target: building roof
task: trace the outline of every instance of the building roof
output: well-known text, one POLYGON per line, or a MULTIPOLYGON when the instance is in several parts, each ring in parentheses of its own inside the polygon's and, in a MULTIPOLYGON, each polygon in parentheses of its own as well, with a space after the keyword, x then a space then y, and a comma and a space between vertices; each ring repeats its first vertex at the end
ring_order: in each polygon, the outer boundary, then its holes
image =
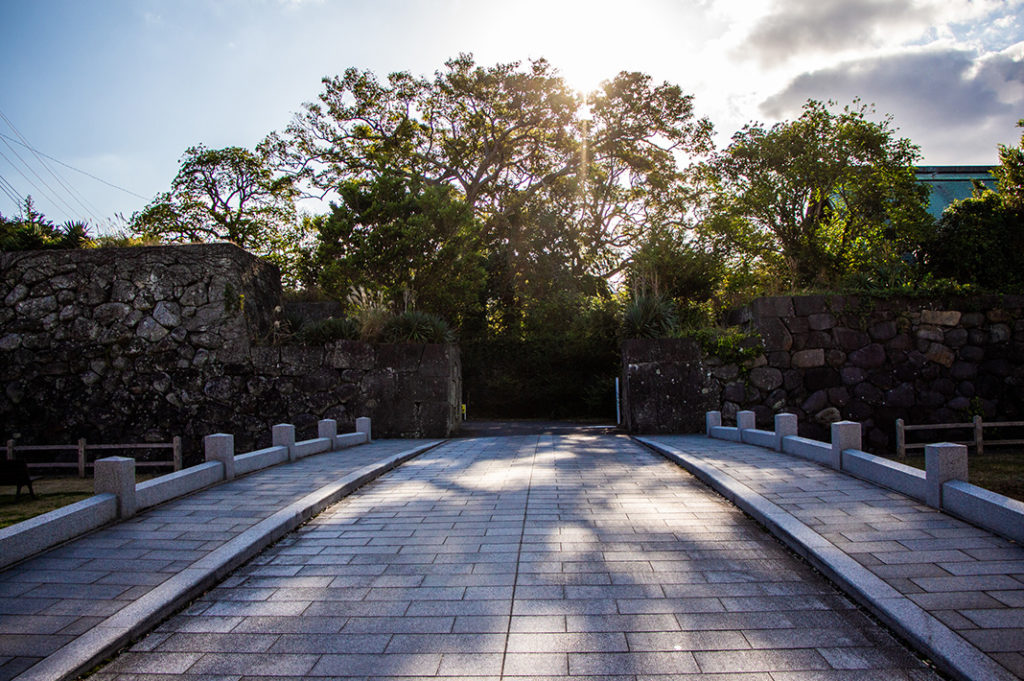
POLYGON ((954 200, 969 198, 972 194, 975 180, 982 181, 987 187, 994 188, 997 183, 990 172, 997 166, 977 165, 951 165, 949 166, 916 166, 915 171, 918 180, 930 186, 931 190, 928 212, 938 220, 942 213, 954 200))

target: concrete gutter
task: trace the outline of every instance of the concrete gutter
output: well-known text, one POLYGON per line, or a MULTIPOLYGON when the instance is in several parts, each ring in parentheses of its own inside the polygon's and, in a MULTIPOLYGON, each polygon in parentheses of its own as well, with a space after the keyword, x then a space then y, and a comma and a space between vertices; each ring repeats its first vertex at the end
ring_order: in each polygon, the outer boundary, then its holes
POLYGON ((742 483, 696 457, 650 438, 634 437, 633 439, 681 466, 763 525, 786 545, 807 560, 857 602, 866 608, 920 652, 926 655, 941 669, 959 681, 1020 681, 1017 677, 961 637, 910 599, 904 596, 862 566, 854 559, 795 517, 742 483))
POLYGON ((414 457, 440 445, 444 441, 436 441, 396 454, 355 471, 289 504, 175 575, 137 600, 96 625, 18 676, 14 681, 62 681, 77 678, 149 631, 162 621, 215 585, 264 549, 330 506, 362 486, 414 457))

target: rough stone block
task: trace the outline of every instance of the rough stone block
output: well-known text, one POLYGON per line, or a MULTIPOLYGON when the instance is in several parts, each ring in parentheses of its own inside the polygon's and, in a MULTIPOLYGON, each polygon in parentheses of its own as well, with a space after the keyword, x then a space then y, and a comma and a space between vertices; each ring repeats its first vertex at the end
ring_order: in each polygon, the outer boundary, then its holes
POLYGON ((968 481, 968 454, 966 446, 950 443, 939 443, 925 446, 925 463, 927 483, 926 503, 935 508, 942 508, 942 485, 948 481, 968 481))
POLYGON ((792 363, 792 367, 800 369, 816 367, 820 367, 825 365, 825 354, 824 349, 819 348, 811 349, 801 350, 793 354, 792 363))
POLYGON ((921 322, 925 324, 945 326, 956 326, 961 321, 961 312, 957 311, 922 310, 921 315, 921 322))
POLYGON ((94 487, 96 494, 114 494, 118 500, 118 517, 123 519, 133 517, 137 511, 135 472, 135 460, 127 457, 107 457, 95 461, 94 474, 94 487))
POLYGON ((204 452, 206 461, 219 461, 224 467, 224 480, 232 480, 235 475, 235 466, 234 455, 235 451, 233 435, 221 433, 208 435, 204 439, 204 452))

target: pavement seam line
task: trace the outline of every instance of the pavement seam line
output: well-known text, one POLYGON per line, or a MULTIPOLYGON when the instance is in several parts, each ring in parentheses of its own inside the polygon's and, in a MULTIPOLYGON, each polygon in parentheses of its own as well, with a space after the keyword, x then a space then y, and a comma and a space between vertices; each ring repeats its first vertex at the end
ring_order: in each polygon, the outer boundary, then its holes
POLYGON ((369 464, 292 502, 182 570, 146 594, 94 626, 89 632, 76 638, 15 677, 13 681, 60 681, 76 678, 142 635, 186 604, 216 584, 265 548, 331 505, 359 488, 409 460, 441 444, 443 439, 394 454, 376 463, 369 464))
POLYGON ((699 460, 691 453, 649 438, 633 436, 637 441, 685 469, 763 525, 788 546, 809 561, 848 595, 867 608, 887 625, 928 656, 947 673, 962 681, 1017 681, 1017 677, 908 598, 894 589, 794 516, 717 467, 699 460))
POLYGON ((505 679, 505 670, 515 602, 515 597, 518 584, 521 556, 523 549, 529 504, 530 493, 532 488, 532 480, 538 451, 540 447, 540 436, 537 436, 537 440, 533 447, 531 466, 527 484, 527 491, 524 506, 523 517, 518 545, 513 582, 513 589, 510 601, 508 622, 506 628, 499 679, 505 679))

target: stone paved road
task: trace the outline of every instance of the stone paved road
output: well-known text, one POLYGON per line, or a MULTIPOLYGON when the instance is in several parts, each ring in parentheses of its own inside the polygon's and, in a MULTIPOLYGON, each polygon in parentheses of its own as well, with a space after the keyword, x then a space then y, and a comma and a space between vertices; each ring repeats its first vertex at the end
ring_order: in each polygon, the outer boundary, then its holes
POLYGON ((688 452, 740 482, 797 518, 826 540, 859 562, 862 566, 1020 678, 1024 678, 1024 547, 941 513, 911 498, 798 458, 758 447, 695 436, 658 436, 652 439, 688 452))
POLYGON ((313 490, 366 465, 411 448, 426 441, 386 440, 354 448, 315 456, 289 464, 275 466, 162 505, 132 519, 104 528, 0 572, 0 681, 10 680, 121 610, 275 512, 313 490))
POLYGON ((937 676, 748 518, 682 470, 622 436, 567 434, 454 440, 419 457, 340 502, 267 551, 97 673, 95 681, 217 680, 320 678, 600 678, 606 681, 688 677, 722 681, 931 680, 937 676))

